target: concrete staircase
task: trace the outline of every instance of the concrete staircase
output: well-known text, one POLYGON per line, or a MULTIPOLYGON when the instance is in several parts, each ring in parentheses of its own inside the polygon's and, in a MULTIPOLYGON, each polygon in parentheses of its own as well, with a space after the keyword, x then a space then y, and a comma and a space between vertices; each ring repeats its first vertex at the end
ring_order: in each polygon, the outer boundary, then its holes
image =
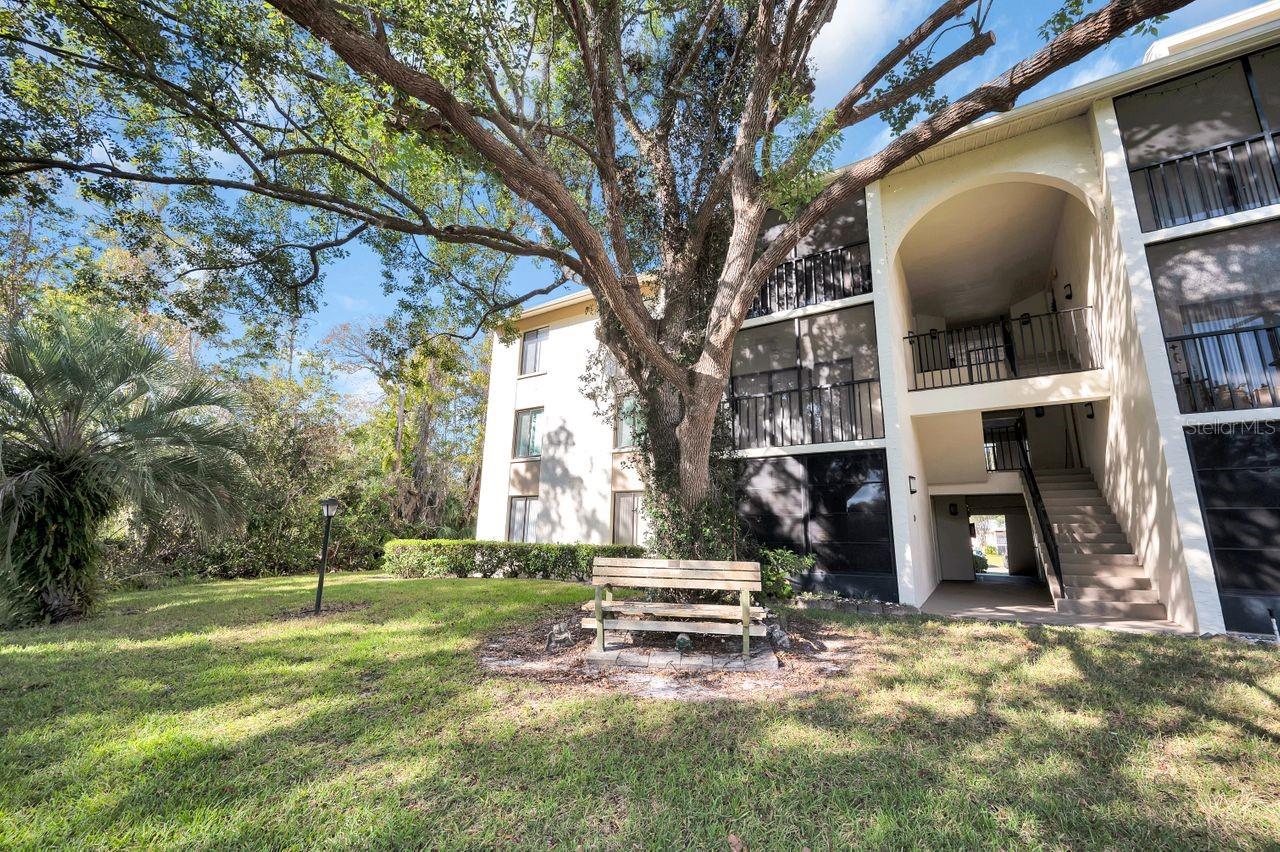
POLYGON ((1035 477, 1051 522, 1060 557, 1065 597, 1054 597, 1058 612, 1082 615, 1144 620, 1167 620, 1167 611, 1106 500, 1088 468, 1035 471, 1035 477))

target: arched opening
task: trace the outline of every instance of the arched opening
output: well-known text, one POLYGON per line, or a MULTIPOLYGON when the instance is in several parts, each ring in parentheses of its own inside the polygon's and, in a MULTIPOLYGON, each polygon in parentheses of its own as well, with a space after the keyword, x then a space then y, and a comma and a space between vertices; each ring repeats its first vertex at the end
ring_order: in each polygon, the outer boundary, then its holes
POLYGON ((907 232, 898 251, 909 307, 911 332, 906 342, 914 373, 914 391, 1093 369, 1097 367, 1090 309, 1092 260, 1098 242, 1096 220, 1084 203, 1062 188, 1028 180, 1012 180, 962 191, 930 210, 907 232))

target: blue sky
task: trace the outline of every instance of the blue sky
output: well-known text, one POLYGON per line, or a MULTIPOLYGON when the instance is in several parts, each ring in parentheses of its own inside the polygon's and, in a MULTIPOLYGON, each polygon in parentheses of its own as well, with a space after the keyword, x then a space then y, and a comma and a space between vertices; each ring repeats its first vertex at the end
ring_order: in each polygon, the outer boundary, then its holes
MULTIPOLYGON (((815 97, 819 108, 832 106, 861 72, 937 5, 937 0, 841 0, 834 18, 813 48, 818 75, 815 97)), ((1043 44, 1037 33, 1039 25, 1059 6, 1062 0, 997 0, 988 25, 997 35, 997 45, 985 55, 950 75, 943 89, 954 96, 989 78, 1043 44)), ((368 250, 358 246, 347 258, 331 265, 327 271, 322 309, 312 319, 310 334, 317 339, 338 323, 385 315, 393 309, 394 299, 383 294, 379 259, 368 250)), ((1146 37, 1121 39, 1042 83, 1019 101, 1023 104, 1138 64, 1152 39, 1146 37)), ((1253 6, 1257 0, 1196 0, 1160 26, 1162 36, 1253 6)), ((847 132, 835 163, 845 164, 878 149, 889 140, 887 129, 874 119, 847 132)), ((526 263, 518 266, 512 286, 518 293, 549 283, 549 273, 526 263)), ((360 377, 352 377, 353 385, 361 384, 360 377)))

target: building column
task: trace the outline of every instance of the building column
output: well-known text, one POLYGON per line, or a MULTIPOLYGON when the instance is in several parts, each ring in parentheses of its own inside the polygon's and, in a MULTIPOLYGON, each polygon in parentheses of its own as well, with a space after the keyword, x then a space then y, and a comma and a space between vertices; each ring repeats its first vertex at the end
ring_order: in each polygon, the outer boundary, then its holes
POLYGON ((1121 249, 1158 426, 1195 613, 1195 629, 1200 632, 1225 632, 1225 626, 1211 556, 1172 376, 1169 369, 1164 337, 1135 200, 1130 182, 1124 147, 1112 99, 1094 102, 1091 112, 1109 205, 1104 208, 1114 220, 1117 239, 1121 249))
POLYGON ((927 489, 921 465, 907 398, 909 385, 902 341, 907 329, 903 327, 902 293, 903 286, 890 253, 890 238, 885 232, 880 181, 866 188, 866 202, 882 406, 894 557, 900 603, 921 606, 938 583, 932 560, 932 538, 927 489), (917 481, 917 495, 908 493, 911 476, 917 481))

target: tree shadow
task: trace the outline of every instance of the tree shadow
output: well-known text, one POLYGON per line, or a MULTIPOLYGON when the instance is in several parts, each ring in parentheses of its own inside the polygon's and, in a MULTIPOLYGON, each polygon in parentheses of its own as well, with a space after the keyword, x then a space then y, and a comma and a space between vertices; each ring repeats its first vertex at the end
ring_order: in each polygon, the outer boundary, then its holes
POLYGON ((722 848, 731 832, 756 847, 1149 845, 1267 847, 1277 818, 1258 807, 1277 779, 1275 702, 1280 670, 1273 652, 1233 644, 912 618, 828 617, 864 651, 864 663, 815 694, 778 701, 688 703, 634 699, 621 694, 548 694, 544 685, 489 674, 477 665, 476 648, 487 634, 583 599, 582 586, 532 581, 428 580, 387 583, 342 576, 327 592, 335 602, 366 601, 371 606, 312 619, 278 619, 307 584, 264 583, 261 597, 219 587, 182 590, 180 605, 158 610, 169 590, 112 601, 113 620, 0 637, 0 831, 22 846, 107 845, 450 847, 561 845, 722 848))

